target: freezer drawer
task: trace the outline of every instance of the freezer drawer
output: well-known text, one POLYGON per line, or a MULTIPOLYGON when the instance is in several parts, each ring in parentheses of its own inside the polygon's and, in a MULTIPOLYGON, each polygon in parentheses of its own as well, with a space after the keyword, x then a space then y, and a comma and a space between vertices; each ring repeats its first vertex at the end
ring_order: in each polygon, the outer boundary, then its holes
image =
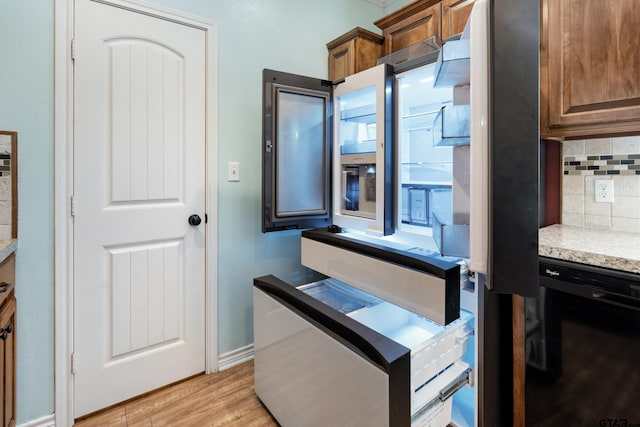
POLYGON ((376 244, 354 237, 354 233, 334 233, 323 230, 307 230, 302 232, 301 247, 301 256, 302 264, 327 276, 334 278, 441 324, 446 325, 460 316, 460 266, 457 264, 376 244))
POLYGON ((473 316, 463 311, 460 319, 444 327, 333 279, 329 279, 295 288, 272 276, 254 279, 255 390, 258 396, 282 426, 366 425, 373 426, 446 425, 450 420, 450 399, 452 394, 468 382, 470 368, 460 360, 466 349, 473 316))

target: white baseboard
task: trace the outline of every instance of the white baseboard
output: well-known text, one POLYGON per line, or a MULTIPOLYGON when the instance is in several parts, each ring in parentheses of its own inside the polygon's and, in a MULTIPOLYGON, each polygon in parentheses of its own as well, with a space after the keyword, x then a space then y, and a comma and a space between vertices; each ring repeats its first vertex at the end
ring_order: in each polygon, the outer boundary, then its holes
POLYGON ((55 427, 55 414, 51 414, 38 419, 32 420, 22 424, 20 424, 16 427, 55 427))
POLYGON ((253 344, 251 344, 221 355, 218 358, 218 370, 222 371, 223 370, 228 369, 239 364, 253 359, 254 355, 254 348, 253 344))

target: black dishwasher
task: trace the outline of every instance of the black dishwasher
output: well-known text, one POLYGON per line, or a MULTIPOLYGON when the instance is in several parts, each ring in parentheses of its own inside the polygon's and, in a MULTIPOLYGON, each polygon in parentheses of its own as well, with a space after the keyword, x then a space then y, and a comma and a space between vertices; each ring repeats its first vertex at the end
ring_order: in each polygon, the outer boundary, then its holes
POLYGON ((540 262, 540 288, 538 297, 526 301, 526 358, 527 362, 526 383, 526 418, 528 426, 640 426, 640 275, 621 271, 541 257, 540 262))

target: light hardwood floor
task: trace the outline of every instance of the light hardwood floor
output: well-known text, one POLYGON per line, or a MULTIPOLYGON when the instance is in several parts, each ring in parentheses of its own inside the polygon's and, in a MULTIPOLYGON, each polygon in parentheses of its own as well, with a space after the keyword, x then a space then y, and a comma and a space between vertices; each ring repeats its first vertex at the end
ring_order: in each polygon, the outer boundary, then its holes
POLYGON ((77 422, 75 426, 79 427, 128 426, 182 426, 240 426, 244 427, 279 426, 258 399, 254 391, 253 361, 249 361, 229 369, 209 375, 200 375, 122 404, 77 422))

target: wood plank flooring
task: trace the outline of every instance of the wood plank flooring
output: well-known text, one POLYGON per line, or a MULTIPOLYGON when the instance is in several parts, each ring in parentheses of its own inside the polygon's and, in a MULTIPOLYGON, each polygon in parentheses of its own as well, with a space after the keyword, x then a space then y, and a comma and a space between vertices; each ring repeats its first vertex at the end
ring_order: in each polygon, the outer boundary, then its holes
POLYGON ((223 371, 208 375, 200 375, 122 404, 75 423, 76 427, 130 426, 134 427, 155 426, 239 426, 246 427, 279 426, 258 399, 254 391, 253 361, 249 361, 223 371))

